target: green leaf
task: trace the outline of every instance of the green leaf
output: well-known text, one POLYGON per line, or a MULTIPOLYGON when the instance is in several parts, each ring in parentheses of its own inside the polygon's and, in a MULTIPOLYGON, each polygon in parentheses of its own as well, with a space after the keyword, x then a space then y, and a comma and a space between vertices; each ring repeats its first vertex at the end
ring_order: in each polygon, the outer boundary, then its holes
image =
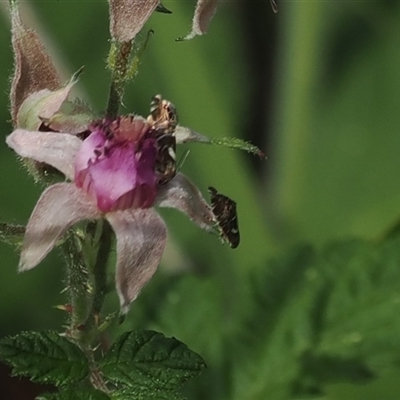
POLYGON ((377 373, 387 366, 400 366, 400 322, 397 317, 400 312, 400 250, 400 237, 390 236, 386 241, 378 246, 371 242, 359 241, 353 241, 329 246, 322 255, 320 270, 323 284, 319 288, 318 297, 322 299, 325 303, 324 313, 319 317, 315 330, 319 332, 315 341, 314 354, 322 356, 345 357, 361 360, 377 373))
MULTIPOLYGON (((225 273, 218 279, 214 276, 201 276, 190 274, 173 275, 169 281, 168 295, 159 299, 155 304, 154 299, 158 297, 153 288, 153 297, 146 291, 137 301, 145 300, 147 304, 152 302, 152 306, 157 308, 157 314, 151 322, 153 327, 169 336, 179 332, 179 339, 188 344, 200 354, 212 368, 209 369, 197 379, 190 380, 185 388, 185 393, 203 393, 207 387, 207 395, 200 396, 212 400, 218 400, 222 398, 221 393, 229 392, 226 366, 230 364, 230 356, 236 353, 237 349, 229 349, 229 344, 238 328, 242 329, 242 319, 238 316, 248 311, 248 293, 243 289, 248 287, 247 282, 240 281, 240 287, 236 287, 229 278, 229 274, 225 273)), ((228 263, 223 264, 226 270, 232 266, 228 263)), ((152 315, 151 310, 147 307, 147 315, 152 315)), ((133 312, 137 313, 137 307, 134 307, 133 312)), ((160 294, 160 286, 156 288, 160 294)), ((161 277, 164 281, 167 277, 161 277)))
POLYGON ((218 138, 213 138, 211 141, 212 144, 226 147, 236 149, 243 150, 258 156, 261 158, 266 158, 264 153, 256 146, 250 143, 237 138, 227 137, 216 137, 218 138))
POLYGON ((13 367, 12 374, 19 376, 30 376, 33 381, 44 383, 51 383, 58 386, 73 382, 79 381, 85 378, 89 372, 88 362, 81 350, 75 345, 57 333, 52 331, 44 332, 24 332, 12 337, 3 338, 0 342, 0 358, 9 364, 13 367))
POLYGON ((138 386, 133 387, 127 387, 120 389, 116 390, 111 396, 112 400, 125 400, 129 399, 142 400, 185 400, 185 397, 181 394, 175 391, 155 390, 138 386))
POLYGON ((92 388, 88 388, 86 389, 71 389, 63 390, 58 393, 47 393, 36 397, 36 400, 110 400, 109 396, 103 392, 92 388))
POLYGON ((296 250, 283 258, 271 262, 254 276, 252 310, 244 324, 248 328, 232 345, 234 373, 233 399, 250 398, 254 400, 269 398, 286 399, 294 395, 323 394, 327 386, 339 382, 362 383, 380 376, 389 368, 398 368, 400 364, 400 294, 400 235, 391 234, 383 243, 360 240, 349 240, 330 244, 318 253, 305 249, 296 250))
POLYGON ((111 380, 135 388, 140 388, 144 394, 153 392, 172 391, 178 388, 189 379, 200 374, 205 367, 203 359, 184 344, 173 338, 167 338, 160 333, 152 331, 130 331, 120 336, 112 346, 101 362, 101 369, 105 376, 111 380))
MULTIPOLYGON (((175 332, 179 332, 180 339, 188 343, 205 357, 208 363, 215 366, 226 362, 226 354, 222 351, 226 340, 225 334, 231 326, 224 317, 227 308, 223 305, 228 305, 230 301, 237 301, 240 297, 226 275, 223 290, 231 292, 224 298, 219 281, 215 279, 185 274, 178 278, 174 277, 174 282, 170 284, 168 295, 158 306, 158 314, 156 322, 157 329, 171 336, 175 332)), ((216 370, 206 372, 207 377, 213 374, 216 370)), ((234 310, 239 314, 239 306, 234 310)), ((240 300, 245 300, 242 296, 240 300)))
POLYGON ((252 292, 253 300, 249 307, 247 319, 242 322, 243 327, 241 334, 231 345, 233 371, 232 400, 248 399, 257 400, 272 399, 277 400, 290 398, 292 394, 292 383, 296 381, 300 373, 300 357, 310 342, 309 316, 311 304, 310 293, 304 292, 310 269, 313 265, 316 253, 308 246, 303 246, 292 250, 279 259, 273 259, 259 270, 254 272, 252 278, 252 292))

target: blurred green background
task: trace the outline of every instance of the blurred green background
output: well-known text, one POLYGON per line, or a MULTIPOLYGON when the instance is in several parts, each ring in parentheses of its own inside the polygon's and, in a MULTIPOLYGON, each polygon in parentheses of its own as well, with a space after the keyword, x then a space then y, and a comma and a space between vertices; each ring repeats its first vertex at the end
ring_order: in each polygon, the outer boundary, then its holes
MULTIPOLYGON (((400 2, 382 0, 374 2, 281 1, 278 15, 273 15, 268 1, 222 1, 207 35, 177 44, 174 39, 188 33, 195 1, 166 1, 162 3, 174 13, 170 15, 154 14, 145 28, 156 31, 142 57, 138 77, 126 88, 125 111, 148 115, 150 96, 160 93, 176 105, 181 124, 211 137, 233 136, 252 141, 267 154, 269 160, 263 161, 240 152, 200 144, 187 146, 191 151, 182 171, 205 193, 210 184, 237 201, 242 241, 237 251, 221 245, 215 236, 205 234, 175 211, 161 211, 168 223, 171 240, 160 271, 134 306, 126 325, 159 329, 182 340, 203 355, 210 367, 224 359, 224 346, 209 333, 236 327, 233 318, 209 318, 205 327, 202 322, 183 318, 179 297, 174 298, 174 289, 182 284, 193 307, 202 302, 203 312, 214 316, 215 303, 222 307, 218 315, 229 316, 232 308, 238 316, 248 314, 248 295, 252 288, 242 281, 253 270, 267 268, 266 259, 284 254, 296 243, 309 243, 318 248, 333 240, 350 237, 378 239, 397 221, 400 213, 400 184, 398 178, 400 166, 400 50, 400 2), (164 321, 157 316, 157 306, 166 299, 174 306, 175 319, 164 321), (193 276, 193 280, 177 281, 182 274, 193 276), (218 300, 206 297, 205 293, 213 293, 218 300), (171 293, 165 283, 170 281, 171 293)), ((109 73, 104 67, 109 45, 107 1, 24 1, 26 23, 40 32, 65 81, 84 64, 85 68, 76 94, 84 98, 100 113, 106 107, 109 73)), ((0 337, 30 329, 59 329, 64 316, 51 306, 63 303, 63 264, 55 250, 36 270, 19 276, 16 271, 18 256, 12 248, 0 243, 0 337)), ((34 184, 3 141, 0 145, 0 218, 5 222, 25 223, 42 189, 34 184)), ((397 371, 389 369, 380 379, 366 385, 340 384, 329 386, 322 399, 400 399, 397 371)), ((6 2, 0 2, 0 29, 0 127, 4 137, 12 131, 8 107, 9 78, 13 64, 6 2)), ((228 392, 228 377, 213 374, 212 389, 193 385, 189 399, 241 399, 228 392)), ((117 304, 112 294, 110 309, 117 304)), ((247 399, 264 399, 256 396, 247 399)))

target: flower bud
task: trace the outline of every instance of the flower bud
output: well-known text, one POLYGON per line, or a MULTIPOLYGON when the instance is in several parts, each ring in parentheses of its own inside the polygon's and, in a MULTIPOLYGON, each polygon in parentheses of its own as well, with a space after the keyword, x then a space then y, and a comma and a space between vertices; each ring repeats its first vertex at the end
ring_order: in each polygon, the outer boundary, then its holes
POLYGON ((113 39, 119 42, 125 42, 133 40, 137 34, 142 28, 153 12, 156 9, 160 2, 159 0, 109 0, 110 14, 110 32, 113 39))
POLYGON ((18 10, 15 4, 11 4, 12 45, 14 53, 15 67, 11 88, 10 97, 12 118, 14 126, 17 126, 17 118, 20 107, 24 100, 30 95, 36 92, 47 89, 52 91, 61 88, 61 82, 56 70, 38 35, 34 31, 26 29, 21 22, 18 10))

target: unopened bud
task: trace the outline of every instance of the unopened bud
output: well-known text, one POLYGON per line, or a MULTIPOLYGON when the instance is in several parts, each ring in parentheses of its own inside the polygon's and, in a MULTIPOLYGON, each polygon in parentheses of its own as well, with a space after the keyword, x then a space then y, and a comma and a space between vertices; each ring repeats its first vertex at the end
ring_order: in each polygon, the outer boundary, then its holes
POLYGON ((34 31, 26 29, 21 22, 18 10, 16 5, 12 3, 11 8, 12 42, 15 63, 10 95, 11 109, 12 118, 14 126, 17 126, 17 116, 21 105, 28 96, 36 92, 43 90, 55 90, 61 87, 60 79, 55 68, 38 35, 34 31))

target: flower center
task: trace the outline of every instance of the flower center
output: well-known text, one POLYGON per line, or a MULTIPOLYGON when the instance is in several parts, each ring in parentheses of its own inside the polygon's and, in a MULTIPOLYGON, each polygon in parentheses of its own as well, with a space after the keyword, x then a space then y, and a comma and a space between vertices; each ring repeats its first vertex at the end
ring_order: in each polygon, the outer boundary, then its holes
POLYGON ((126 117, 121 117, 113 121, 103 121, 93 124, 90 128, 91 133, 83 142, 75 160, 75 184, 84 190, 95 200, 100 211, 105 212, 130 208, 147 208, 153 206, 157 190, 156 164, 157 152, 157 141, 150 135, 151 127, 142 118, 126 117))

